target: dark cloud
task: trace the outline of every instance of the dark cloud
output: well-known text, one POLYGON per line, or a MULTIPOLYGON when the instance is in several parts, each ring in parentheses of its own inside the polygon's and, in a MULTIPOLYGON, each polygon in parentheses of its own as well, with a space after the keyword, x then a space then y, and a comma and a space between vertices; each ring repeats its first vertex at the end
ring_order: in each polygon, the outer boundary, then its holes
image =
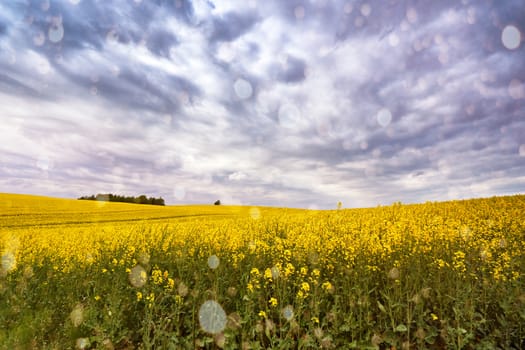
POLYGON ((40 95, 39 92, 23 83, 9 76, 10 75, 0 73, 0 89, 3 93, 20 95, 28 97, 36 97, 40 95))
POLYGON ((212 23, 212 30, 209 39, 211 43, 226 41, 233 41, 245 33, 257 23, 260 19, 255 13, 244 13, 242 14, 234 12, 229 12, 220 17, 213 18, 212 23))
POLYGON ((278 64, 276 70, 277 70, 276 75, 277 80, 287 83, 297 83, 303 81, 305 78, 305 73, 306 65, 305 61, 298 58, 292 56, 288 56, 283 64, 278 64))
POLYGON ((158 192, 169 201, 223 201, 273 205, 332 208, 340 200, 350 206, 438 200, 524 191, 525 153, 525 66, 522 61, 525 13, 522 0, 476 2, 395 0, 381 3, 360 1, 279 1, 224 3, 161 0, 145 1, 82 1, 75 5, 68 1, 34 1, 0 4, 0 106, 3 165, 0 171, 0 189, 14 191, 29 188, 34 192, 75 196, 95 191, 158 192), (514 50, 502 44, 502 30, 509 24, 519 29, 522 43, 514 50), (50 27, 63 25, 64 34, 62 40, 50 40, 50 27))
POLYGON ((162 30, 158 30, 148 35, 147 40, 147 46, 150 51, 156 55, 168 58, 169 56, 171 47, 175 46, 178 42, 177 38, 172 33, 162 30))

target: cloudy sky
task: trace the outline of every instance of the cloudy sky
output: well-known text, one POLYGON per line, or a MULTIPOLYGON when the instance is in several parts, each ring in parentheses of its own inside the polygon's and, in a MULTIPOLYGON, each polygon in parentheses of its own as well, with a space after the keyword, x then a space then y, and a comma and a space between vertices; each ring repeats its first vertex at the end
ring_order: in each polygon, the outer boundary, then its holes
POLYGON ((8 0, 0 3, 0 192, 38 194, 72 198, 97 193, 162 196, 168 204, 221 202, 311 208, 335 208, 339 200, 346 207, 374 206, 400 201, 405 203, 510 194, 525 193, 525 3, 521 0, 432 1, 416 0, 113 0, 8 0))

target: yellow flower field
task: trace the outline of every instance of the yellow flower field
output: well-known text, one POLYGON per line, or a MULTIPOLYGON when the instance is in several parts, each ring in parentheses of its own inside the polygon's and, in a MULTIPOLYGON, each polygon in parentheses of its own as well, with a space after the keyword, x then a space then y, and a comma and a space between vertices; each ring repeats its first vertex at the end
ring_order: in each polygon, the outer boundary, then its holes
POLYGON ((267 349, 409 349, 521 349, 525 344, 525 195, 414 205, 397 204, 374 208, 325 211, 239 206, 154 206, 71 200, 19 195, 0 194, 0 349, 267 349))

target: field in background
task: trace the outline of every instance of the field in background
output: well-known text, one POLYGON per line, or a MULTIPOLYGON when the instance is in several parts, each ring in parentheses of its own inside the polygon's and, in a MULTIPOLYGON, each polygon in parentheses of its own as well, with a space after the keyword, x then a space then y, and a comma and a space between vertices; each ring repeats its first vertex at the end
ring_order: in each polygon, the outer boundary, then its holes
POLYGON ((31 196, 0 194, 0 349, 72 349, 76 348, 123 349, 188 349, 203 348, 246 349, 389 348, 448 349, 519 349, 525 347, 525 199, 523 195, 416 205, 396 205, 365 209, 321 211, 233 206, 154 206, 70 200, 31 196))

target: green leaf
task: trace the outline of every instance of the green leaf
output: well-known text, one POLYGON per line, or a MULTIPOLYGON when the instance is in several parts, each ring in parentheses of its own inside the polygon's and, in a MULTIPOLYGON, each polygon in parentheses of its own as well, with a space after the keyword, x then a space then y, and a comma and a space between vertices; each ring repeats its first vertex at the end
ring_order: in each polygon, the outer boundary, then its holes
POLYGON ((378 300, 377 302, 378 306, 381 311, 386 314, 387 312, 384 306, 385 305, 382 305, 378 300))
POLYGON ((396 332, 407 332, 408 330, 408 328, 403 324, 399 324, 395 329, 396 332))

